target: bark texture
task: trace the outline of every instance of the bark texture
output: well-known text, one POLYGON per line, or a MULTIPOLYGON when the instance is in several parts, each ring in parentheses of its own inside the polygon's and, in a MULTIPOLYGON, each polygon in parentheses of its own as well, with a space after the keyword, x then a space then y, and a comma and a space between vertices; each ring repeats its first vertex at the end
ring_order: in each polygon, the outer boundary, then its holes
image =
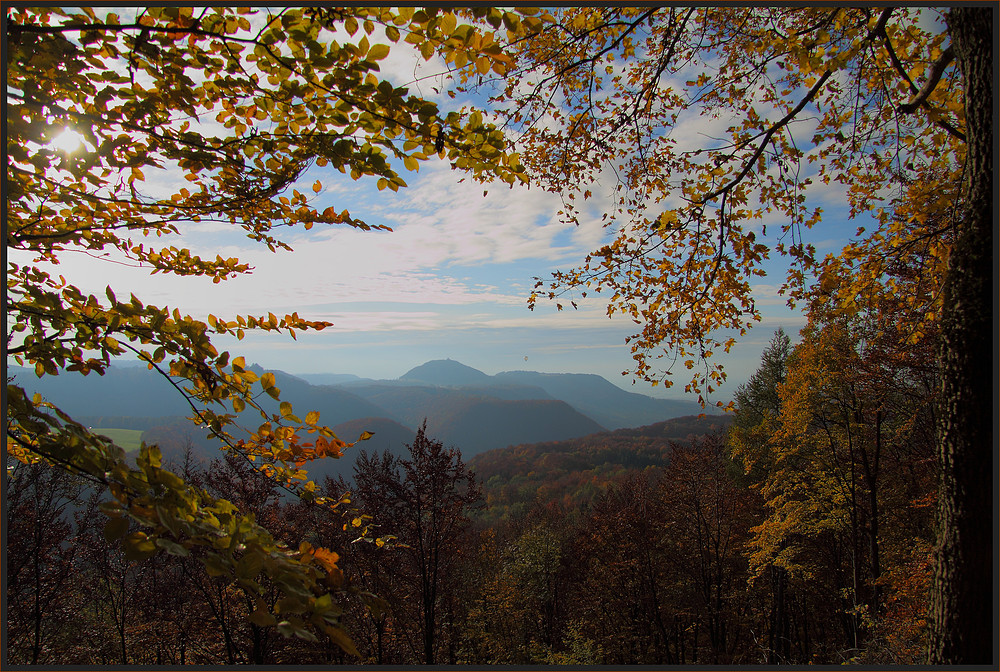
POLYGON ((938 441, 940 477, 937 516, 938 537, 930 608, 931 622, 929 662, 933 664, 997 664, 994 642, 996 631, 993 545, 995 532, 994 505, 997 444, 992 421, 997 408, 994 387, 996 372, 996 336, 993 217, 995 192, 994 179, 995 58, 993 40, 996 18, 995 9, 988 7, 957 7, 951 11, 948 22, 957 63, 964 78, 967 146, 965 184, 956 224, 956 239, 944 288, 939 357, 941 364, 941 422, 938 441))

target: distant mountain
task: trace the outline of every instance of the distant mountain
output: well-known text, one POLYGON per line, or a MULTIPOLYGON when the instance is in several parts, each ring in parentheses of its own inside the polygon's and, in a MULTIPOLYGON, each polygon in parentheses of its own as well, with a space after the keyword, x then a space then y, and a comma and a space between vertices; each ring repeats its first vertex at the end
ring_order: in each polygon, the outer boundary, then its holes
POLYGON ((357 442, 354 446, 345 450, 345 456, 350 452, 357 453, 363 450, 369 453, 388 451, 397 456, 408 455, 408 449, 404 446, 412 443, 416 435, 415 431, 394 421, 387 418, 363 418, 339 424, 331 428, 338 438, 347 442, 355 442, 364 431, 372 432, 372 437, 364 441, 357 442))
MULTIPOLYGON (((602 377, 594 374, 544 373, 529 371, 507 371, 491 376, 453 360, 433 360, 412 369, 395 381, 361 379, 342 383, 343 387, 394 412, 412 426, 418 425, 421 418, 430 414, 424 410, 417 410, 421 403, 414 400, 409 409, 400 409, 395 405, 403 399, 425 397, 428 392, 387 392, 385 388, 420 387, 439 389, 443 387, 477 395, 507 399, 558 399, 566 402, 581 413, 610 429, 641 426, 688 414, 715 413, 715 409, 704 409, 695 401, 660 399, 624 390, 602 377)), ((441 397, 455 395, 439 393, 441 397)))
MULTIPOLYGON (((37 392, 79 421, 94 426, 145 429, 164 424, 157 419, 189 416, 192 411, 190 406, 160 374, 144 367, 110 366, 104 376, 69 373, 38 378, 32 369, 11 366, 7 375, 16 375, 15 383, 22 385, 29 395, 37 392)), ((300 378, 274 370, 282 401, 292 402, 295 412, 320 411, 320 422, 332 425, 359 418, 391 415, 381 408, 339 387, 313 386, 300 378)), ((265 394, 256 399, 268 413, 278 413, 279 403, 265 394)), ((252 418, 247 410, 248 423, 260 424, 259 416, 252 418)), ((260 374, 264 369, 254 366, 260 374)))
POLYGON ((350 385, 351 392, 380 407, 406 425, 415 429, 427 418, 429 436, 459 448, 465 457, 490 449, 528 441, 562 439, 600 431, 604 428, 562 401, 551 399, 542 389, 515 385, 453 387, 380 384, 350 385))
POLYGON ((132 416, 73 416, 75 421, 92 428, 111 428, 141 430, 147 430, 162 425, 167 419, 183 420, 190 425, 190 421, 179 415, 172 418, 168 416, 150 416, 146 417, 132 416))
POLYGON ((143 366, 122 366, 112 365, 103 376, 94 373, 84 376, 77 373, 67 372, 57 376, 46 375, 38 379, 33 369, 15 366, 8 367, 7 375, 15 375, 15 383, 23 387, 29 396, 37 392, 73 417, 80 416, 182 416, 190 413, 190 407, 162 375, 143 366))
MULTIPOLYGON (((453 360, 434 360, 414 368, 395 381, 376 381, 338 374, 305 374, 314 380, 340 384, 313 385, 305 378, 274 370, 282 401, 289 401, 300 418, 308 411, 319 411, 320 423, 333 427, 364 420, 378 418, 414 433, 426 417, 430 436, 461 449, 466 457, 511 445, 570 439, 612 429, 645 425, 702 410, 692 402, 657 399, 622 390, 600 376, 585 374, 552 374, 522 371, 504 372, 493 377, 453 360)), ((105 376, 66 374, 38 379, 30 368, 8 367, 29 393, 38 392, 74 417, 96 427, 141 429, 149 432, 146 440, 179 450, 188 442, 215 455, 216 443, 205 438, 205 431, 178 417, 190 415, 191 407, 162 376, 143 367, 111 366, 105 376)), ((256 400, 268 414, 279 412, 278 401, 259 393, 256 400)), ((261 419, 249 410, 241 422, 255 428, 261 419)), ((255 364, 251 368, 261 375, 265 370, 255 364)))
POLYGON ((456 407, 472 400, 535 400, 552 399, 543 389, 534 386, 502 385, 448 387, 424 385, 411 382, 399 384, 395 381, 379 381, 365 384, 353 383, 344 387, 350 392, 384 409, 389 417, 395 417, 405 424, 415 429, 427 418, 439 417, 456 407))
POLYGON ((414 381, 440 386, 457 386, 483 384, 489 381, 491 377, 483 372, 450 359, 444 360, 432 360, 412 369, 399 378, 403 380, 414 381))
POLYGON ((508 384, 491 381, 488 385, 475 385, 461 386, 455 389, 464 393, 508 400, 544 400, 555 399, 542 388, 532 385, 508 384))
POLYGON ((371 380, 362 378, 353 374, 317 373, 307 373, 303 374, 293 374, 297 377, 313 385, 341 385, 345 383, 371 380))
POLYGON ((149 445, 155 445, 160 449, 164 468, 177 473, 182 472, 186 459, 190 459, 191 466, 196 469, 207 469, 213 460, 222 459, 224 455, 221 449, 222 443, 213 436, 207 428, 196 425, 187 417, 160 417, 158 424, 145 429, 140 440, 149 445), (190 456, 186 454, 190 448, 190 456))
POLYGON ((450 406, 443 415, 428 418, 427 430, 429 435, 443 442, 446 446, 453 445, 461 450, 463 457, 468 458, 487 450, 531 441, 567 439, 605 430, 600 425, 562 401, 556 400, 505 400, 483 398, 467 400, 450 406))
POLYGON ((435 386, 412 384, 398 385, 381 381, 377 383, 353 384, 344 388, 366 401, 383 409, 382 416, 394 418, 415 430, 425 418, 439 416, 450 407, 463 402, 469 398, 469 393, 460 390, 435 386))
MULTIPOLYGON (((344 450, 342 458, 324 458, 306 463, 304 467, 309 472, 309 478, 321 486, 326 476, 335 479, 342 474, 348 482, 352 477, 355 461, 362 450, 370 453, 388 451, 395 455, 408 455, 407 444, 412 444, 416 432, 388 418, 366 417, 335 425, 330 428, 338 438, 348 443, 358 442, 344 450), (356 442, 363 431, 373 432, 373 436, 366 441, 356 442)), ((179 471, 184 460, 186 448, 190 445, 192 458, 196 464, 206 467, 215 459, 221 459, 223 454, 218 441, 208 435, 208 431, 194 425, 190 420, 180 417, 160 418, 161 424, 147 429, 141 437, 144 442, 158 446, 168 467, 179 471)))
MULTIPOLYGON (((360 418, 373 417, 389 417, 395 420, 400 420, 382 407, 367 400, 340 386, 312 385, 296 376, 272 369, 275 374, 276 385, 280 390, 281 401, 289 401, 293 406, 293 410, 302 418, 307 411, 318 411, 320 415, 319 422, 328 426, 332 426, 360 418)), ((269 413, 279 413, 279 402, 266 395, 260 395, 256 401, 269 413)))
POLYGON ((702 409, 698 403, 679 400, 658 399, 644 395, 623 390, 600 376, 592 374, 544 373, 525 371, 510 371, 497 374, 491 378, 497 383, 529 385, 543 389, 554 398, 562 400, 609 429, 641 426, 685 415, 702 413, 702 409))

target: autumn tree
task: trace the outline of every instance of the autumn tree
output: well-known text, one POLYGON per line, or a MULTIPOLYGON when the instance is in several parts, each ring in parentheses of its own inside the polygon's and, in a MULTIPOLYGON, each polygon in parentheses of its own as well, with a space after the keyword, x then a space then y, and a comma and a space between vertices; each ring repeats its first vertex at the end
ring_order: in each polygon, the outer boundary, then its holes
POLYGON ((74 563, 78 558, 78 548, 72 543, 74 531, 71 509, 79 505, 83 496, 81 481, 72 475, 44 464, 21 464, 9 456, 5 459, 7 487, 3 513, 5 532, 4 559, 6 612, 4 637, 10 661, 26 664, 44 664, 52 662, 50 655, 54 642, 66 620, 60 617, 63 611, 71 612, 75 602, 72 590, 74 563))
MULTIPOLYGON (((773 456, 769 447, 773 436, 778 430, 781 413, 780 389, 787 377, 791 340, 780 328, 761 355, 761 365, 734 394, 734 407, 735 417, 728 439, 730 455, 744 469, 747 486, 752 488, 765 478, 773 466, 773 456)), ((790 615, 788 611, 790 586, 787 567, 769 562, 758 582, 767 584, 766 597, 767 605, 766 638, 762 646, 766 653, 766 663, 773 664, 789 660, 791 653, 790 615)))
MULTIPOLYGON (((523 178, 517 158, 506 151, 503 133, 476 113, 446 112, 379 73, 379 64, 391 50, 375 34, 418 50, 424 60, 439 55, 453 67, 503 74, 508 61, 492 35, 437 9, 282 9, 147 7, 124 13, 94 9, 17 6, 6 11, 6 312, 13 340, 6 353, 42 375, 103 373, 116 357, 138 357, 189 400, 194 422, 207 426, 223 448, 241 454, 282 486, 317 500, 303 466, 316 456, 337 455, 345 443, 319 424, 315 412, 300 419, 286 401, 274 415, 254 401, 258 393, 279 397, 273 373, 255 374, 241 358, 213 347, 212 334, 244 335, 246 329, 294 332, 330 326, 292 315, 190 317, 176 308, 146 304, 138 296, 120 297, 111 289, 91 295, 51 268, 74 251, 163 273, 222 281, 252 269, 237 258, 203 257, 166 241, 198 222, 223 223, 273 251, 291 249, 278 236, 281 227, 331 225, 374 228, 342 207, 319 207, 300 182, 310 165, 326 166, 393 191, 405 186, 401 173, 437 156, 478 178, 488 175, 511 183, 523 178), (69 153, 53 142, 66 128, 82 137, 82 149, 69 153), (173 175, 185 178, 187 187, 163 189, 173 175)), ((184 558, 195 548, 208 572, 236 579, 250 591, 259 590, 258 577, 267 577, 285 596, 272 618, 279 633, 313 639, 316 630, 346 643, 333 597, 342 592, 335 582, 334 554, 307 544, 288 549, 249 515, 163 469, 157 448, 144 448, 135 467, 127 462, 121 449, 16 384, 7 384, 7 452, 25 462, 44 461, 108 487, 112 499, 102 505, 108 540, 121 540, 128 560, 140 560, 164 551, 184 558)), ((483 8, 476 15, 499 24, 503 13, 483 8)))
MULTIPOLYGON (((223 635, 228 663, 268 664, 274 662, 271 655, 276 623, 269 616, 276 608, 279 595, 270 581, 258 579, 256 587, 227 576, 213 576, 188 563, 184 570, 204 596, 223 635)), ((219 497, 224 496, 242 511, 252 516, 255 521, 277 534, 279 514, 278 507, 279 490, 274 482, 261 476, 254 466, 235 453, 228 452, 220 459, 214 459, 204 474, 204 487, 212 494, 219 497)), ((251 557, 244 561, 244 567, 253 562, 251 557)), ((252 574, 252 570, 243 569, 243 575, 252 574)))
POLYGON ((476 578, 465 598, 467 602, 458 658, 460 664, 476 663, 483 664, 522 664, 530 660, 526 652, 528 639, 525 632, 528 621, 519 604, 517 586, 511 579, 504 551, 507 546, 497 535, 498 524, 480 532, 474 553, 470 554, 467 571, 474 573, 476 578))
POLYGON ((593 640, 602 653, 602 664, 680 664, 690 661, 690 648, 681 641, 687 638, 686 629, 690 623, 682 612, 684 608, 671 592, 673 572, 678 568, 669 539, 662 500, 658 495, 656 472, 651 469, 631 474, 611 485, 595 500, 577 529, 567 554, 571 560, 567 573, 567 620, 578 627, 580 634, 593 640))
POLYGON ((684 445, 672 445, 671 458, 660 487, 663 511, 663 526, 670 536, 670 544, 666 551, 679 566, 689 588, 688 604, 696 624, 696 633, 700 625, 705 644, 694 638, 695 653, 704 662, 729 663, 744 656, 748 646, 746 563, 742 551, 748 538, 757 500, 737 476, 727 450, 724 434, 713 434, 684 445), (705 649, 699 655, 697 648, 705 649))
POLYGON ((370 554, 369 562, 380 565, 379 572, 387 575, 382 585, 394 589, 392 595, 375 592, 395 606, 394 611, 400 621, 396 627, 411 629, 420 639, 414 643, 413 650, 424 664, 433 664, 440 656, 441 609, 452 586, 450 579, 461 550, 460 534, 468 523, 467 511, 480 500, 481 494, 473 474, 467 470, 457 448, 445 448, 442 443, 427 436, 425 421, 408 447, 409 458, 396 457, 387 452, 370 456, 363 450, 355 467, 352 501, 370 516, 380 538, 374 547, 361 550, 370 554), (391 540, 387 546, 380 543, 385 537, 391 540), (403 595, 410 596, 404 604, 403 595))
MULTIPOLYGON (((604 292, 610 315, 622 313, 641 326, 630 339, 637 377, 664 383, 676 365, 694 372, 687 389, 706 398, 726 377, 717 355, 730 350, 740 336, 762 317, 753 289, 772 254, 786 258, 789 272, 780 289, 796 306, 832 298, 840 312, 852 315, 867 292, 893 290, 884 268, 912 244, 931 247, 921 274, 929 291, 909 297, 932 305, 911 335, 920 340, 924 325, 940 324, 941 486, 931 662, 974 663, 992 661, 991 608, 981 587, 992 575, 987 518, 995 497, 987 472, 995 442, 990 429, 993 390, 978 368, 996 351, 990 287, 994 145, 992 88, 995 11, 968 6, 947 11, 910 7, 671 7, 564 8, 544 15, 542 29, 506 25, 513 66, 492 91, 495 112, 514 132, 532 183, 562 196, 564 220, 579 223, 590 215, 583 202, 612 183, 604 216, 614 240, 589 254, 579 267, 540 281, 528 302, 604 292), (839 254, 820 255, 815 234, 826 227, 822 210, 809 201, 816 187, 839 189, 858 230, 839 254), (697 124, 707 125, 703 137, 687 131, 697 124)), ((463 88, 478 87, 479 81, 466 76, 463 88)))
POLYGON ((763 374, 774 369, 766 350, 761 369, 738 394, 737 420, 730 435, 731 450, 746 471, 748 483, 764 497, 765 511, 747 546, 753 584, 772 584, 770 630, 780 629, 781 637, 768 636, 769 650, 787 659, 788 625, 782 604, 791 592, 821 600, 844 631, 837 656, 870 662, 917 662, 911 644, 898 639, 904 630, 908 639, 920 638, 921 609, 892 626, 884 622, 888 601, 898 602, 905 588, 896 570, 901 566, 920 566, 920 554, 928 555, 931 525, 925 510, 932 488, 933 387, 924 379, 926 363, 913 354, 900 352, 893 331, 881 331, 888 321, 883 315, 866 311, 847 319, 842 314, 821 322, 818 313, 802 334, 802 340, 784 361, 784 380, 775 386, 777 406, 764 417, 758 412, 763 374), (774 647, 775 642, 785 642, 785 650, 774 647))
POLYGON ((97 502, 106 494, 95 489, 80 519, 80 529, 76 543, 80 550, 80 560, 75 568, 79 576, 84 578, 85 612, 89 612, 89 625, 102 636, 95 637, 100 648, 96 653, 102 663, 127 665, 136 663, 132 634, 142 625, 139 621, 139 606, 142 601, 144 582, 152 571, 152 563, 136 563, 136 558, 128 556, 119 544, 111 543, 104 536, 97 502))

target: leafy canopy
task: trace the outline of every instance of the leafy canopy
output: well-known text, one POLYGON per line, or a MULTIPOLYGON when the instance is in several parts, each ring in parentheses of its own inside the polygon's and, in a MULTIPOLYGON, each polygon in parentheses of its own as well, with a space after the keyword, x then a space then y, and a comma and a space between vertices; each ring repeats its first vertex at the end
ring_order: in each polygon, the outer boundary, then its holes
MULTIPOLYGON (((161 273, 202 276, 218 283, 252 269, 237 258, 205 258, 167 241, 200 222, 228 224, 271 250, 290 249, 280 238, 280 227, 331 225, 375 229, 342 207, 316 207, 319 180, 301 193, 296 184, 310 166, 330 166, 354 179, 374 179, 379 189, 406 187, 400 171, 417 171, 420 163, 439 156, 480 179, 524 180, 520 163, 506 148, 503 133, 476 113, 447 112, 380 75, 379 64, 395 46, 375 42, 376 24, 389 43, 407 43, 428 60, 438 55, 453 67, 505 74, 509 61, 492 35, 436 9, 285 9, 275 12, 218 6, 143 8, 133 16, 87 8, 15 7, 7 15, 7 158, 6 247, 31 254, 30 263, 7 262, 8 355, 33 366, 37 375, 104 373, 113 358, 132 354, 188 398, 194 422, 208 427, 225 449, 239 452, 266 474, 306 499, 334 507, 343 503, 318 496, 303 467, 312 459, 338 456, 347 443, 319 424, 318 412, 299 418, 288 402, 281 402, 279 414, 267 414, 256 400, 261 393, 280 399, 273 374, 256 375, 240 357, 216 350, 210 338, 219 333, 243 338, 246 329, 295 332, 331 326, 293 314, 196 318, 131 297, 90 295, 42 267, 56 265, 70 252, 81 252, 161 273), (82 137, 85 149, 70 153, 53 142, 66 127, 82 137), (242 412, 260 416, 260 425, 242 430, 236 422, 242 412), (175 175, 186 185, 173 190, 175 175)), ((163 469, 157 447, 142 447, 137 468, 126 462, 124 451, 16 384, 7 385, 7 451, 24 462, 44 460, 109 487, 107 539, 122 539, 128 558, 138 561, 160 551, 186 556, 198 547, 206 569, 260 593, 260 577, 268 577, 284 594, 275 605, 260 603, 251 620, 307 639, 320 630, 351 651, 334 597, 345 591, 335 552, 308 545, 288 549, 245 513, 163 469)), ((500 12, 482 9, 475 15, 499 22, 500 12)))
MULTIPOLYGON (((918 340, 937 317, 949 242, 945 237, 959 189, 965 135, 962 85, 938 10, 910 7, 675 7, 571 7, 542 14, 543 27, 528 37, 511 25, 506 36, 514 61, 504 81, 489 82, 500 118, 519 135, 515 143, 533 183, 562 196, 564 220, 580 224, 589 213, 581 202, 608 191, 603 219, 615 234, 613 241, 588 255, 581 266, 539 281, 528 302, 604 291, 609 313, 629 316, 642 329, 630 338, 635 375, 655 383, 666 382, 673 367, 682 365, 693 372, 686 390, 710 394, 726 377, 714 356, 729 349, 762 316, 752 286, 765 275, 765 262, 777 252, 790 262, 781 290, 791 303, 816 301, 831 293, 839 309, 849 315, 885 295, 898 295, 917 319, 907 336, 918 340), (857 233, 838 254, 820 255, 809 229, 821 227, 823 211, 806 201, 809 194, 828 187, 842 191, 851 216, 860 220, 857 233), (917 247, 923 264, 907 284, 887 275, 900 254, 917 247)), ((478 88, 479 83, 467 77, 464 88, 478 88)))

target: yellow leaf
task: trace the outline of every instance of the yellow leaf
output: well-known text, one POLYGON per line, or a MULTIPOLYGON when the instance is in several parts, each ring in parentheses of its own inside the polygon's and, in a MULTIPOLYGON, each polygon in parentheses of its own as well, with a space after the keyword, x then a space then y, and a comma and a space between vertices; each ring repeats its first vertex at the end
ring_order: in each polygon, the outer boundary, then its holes
POLYGON ((367 56, 367 60, 374 61, 382 60, 389 54, 390 50, 389 46, 382 44, 375 44, 370 49, 367 56))

